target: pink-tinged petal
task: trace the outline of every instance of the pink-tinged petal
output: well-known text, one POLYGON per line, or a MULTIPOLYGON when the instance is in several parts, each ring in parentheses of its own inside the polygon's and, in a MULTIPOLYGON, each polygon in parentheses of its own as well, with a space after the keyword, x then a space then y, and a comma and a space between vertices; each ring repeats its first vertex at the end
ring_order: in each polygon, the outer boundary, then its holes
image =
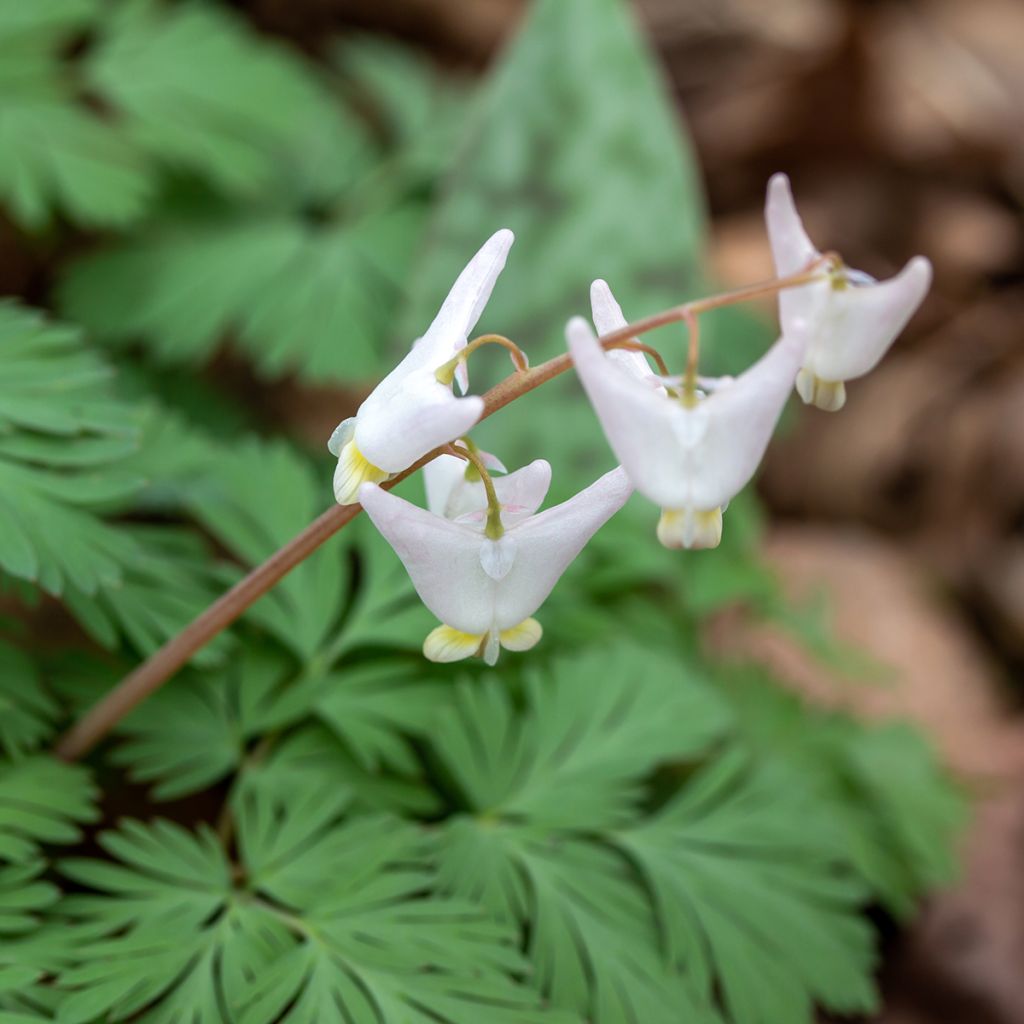
POLYGON ((841 289, 834 289, 820 328, 812 338, 806 365, 811 372, 826 381, 844 381, 863 376, 876 366, 920 305, 928 291, 932 278, 931 264, 925 257, 912 258, 899 274, 885 281, 862 285, 849 284, 841 289))
POLYGON ((454 495, 467 487, 476 487, 465 479, 466 462, 458 457, 449 455, 441 455, 426 465, 423 470, 423 477, 426 494, 427 507, 432 514, 449 518, 457 518, 449 511, 454 495))
POLYGON ((675 447, 673 439, 684 424, 685 412, 677 401, 653 390, 607 357, 586 321, 575 317, 567 326, 567 336, 577 373, 603 428, 611 448, 639 491, 661 507, 683 507, 686 490, 681 484, 669 450, 675 447))
POLYGON ((527 520, 509 532, 517 544, 516 558, 508 574, 497 588, 494 625, 500 631, 510 630, 524 622, 542 605, 564 572, 599 528, 622 507, 632 492, 632 485, 621 467, 608 473, 572 498, 527 520))
POLYGON ((494 618, 494 596, 497 583, 486 575, 479 560, 483 537, 471 528, 434 515, 372 484, 361 488, 359 497, 365 511, 402 561, 421 600, 438 619, 459 632, 482 636, 491 629, 494 618))
MULTIPOLYGON (((592 283, 590 293, 593 322, 599 336, 607 335, 628 326, 628 322, 623 313, 608 284, 599 278, 592 283)), ((638 379, 654 386, 658 386, 658 380, 652 372, 646 357, 643 353, 620 349, 613 349, 607 352, 607 358, 621 366, 638 379)))
MULTIPOLYGON (((435 514, 455 519, 469 512, 486 507, 486 495, 482 483, 466 480, 467 461, 455 456, 443 455, 433 460, 424 467, 423 474, 428 509, 435 514)), ((490 453, 481 451, 477 453, 487 469, 492 472, 508 473, 500 459, 490 453)))
MULTIPOLYGON (((495 492, 501 505, 510 507, 513 516, 531 515, 535 513, 544 500, 550 487, 552 472, 550 464, 545 460, 539 459, 501 478, 494 480, 495 492)), ((502 516, 505 526, 509 525, 505 515, 502 516)))
POLYGON ((701 402, 694 412, 706 415, 706 427, 697 443, 685 451, 679 471, 687 486, 683 502, 662 504, 664 508, 692 508, 706 512, 725 505, 751 480, 764 454, 804 356, 805 346, 801 337, 783 337, 751 368, 701 402))
POLYGON ((455 398, 449 387, 438 382, 430 370, 411 374, 394 382, 386 389, 381 385, 366 399, 358 412, 354 436, 360 450, 370 462, 391 473, 397 473, 407 468, 428 452, 465 434, 479 421, 484 405, 482 397, 455 398))
MULTIPOLYGON (((514 233, 507 229, 501 229, 488 239, 459 276, 429 329, 413 348, 421 359, 434 362, 434 369, 455 355, 466 343, 471 332, 480 318, 506 261, 510 249, 514 241, 514 233)), ((461 382, 463 392, 467 384, 461 382)))
POLYGON ((783 276, 799 272, 820 254, 807 235, 795 205, 788 176, 777 172, 769 181, 766 202, 765 214, 769 238, 777 274, 783 276))
POLYGON ((710 510, 726 504, 748 482, 761 459, 805 353, 802 335, 780 339, 760 361, 732 382, 724 384, 693 408, 685 408, 679 401, 654 393, 607 359, 585 321, 577 319, 568 326, 569 343, 577 370, 612 448, 639 491, 663 508, 710 510))

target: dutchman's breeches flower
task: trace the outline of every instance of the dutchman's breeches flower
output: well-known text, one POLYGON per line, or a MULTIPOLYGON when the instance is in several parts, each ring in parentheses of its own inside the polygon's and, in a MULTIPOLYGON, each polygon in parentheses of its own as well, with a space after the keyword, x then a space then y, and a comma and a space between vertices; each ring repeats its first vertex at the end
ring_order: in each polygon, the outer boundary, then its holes
MULTIPOLYGON (((408 468, 431 450, 468 432, 483 413, 483 399, 477 396, 456 398, 451 385, 437 380, 437 370, 459 354, 480 317, 504 264, 514 238, 512 231, 499 230, 484 245, 460 275, 426 334, 415 342, 407 356, 375 387, 354 416, 338 424, 328 444, 330 452, 339 458, 334 478, 335 499, 342 505, 356 503, 362 483, 384 481, 408 468)), ((462 361, 454 373, 463 394, 468 386, 468 370, 462 361)))
MULTIPOLYGON (((372 483, 363 484, 358 496, 365 510, 403 562, 422 601, 442 623, 426 639, 423 652, 431 661, 452 662, 481 653, 488 664, 495 664, 501 647, 519 652, 534 647, 543 633, 533 616, 566 569, 597 530, 625 503, 633 489, 622 469, 613 470, 563 504, 535 513, 550 486, 551 470, 547 461, 540 460, 493 482, 501 510, 502 536, 492 540, 485 532, 488 509, 484 495, 470 487, 459 496, 457 512, 468 505, 475 507, 453 519, 419 508, 372 483)), ((443 483, 435 489, 436 500, 450 506, 443 483)), ((456 483, 449 465, 444 471, 453 487, 456 483)))
MULTIPOLYGON (((910 260, 901 272, 889 280, 877 282, 868 275, 842 266, 824 267, 821 280, 779 292, 780 321, 783 334, 804 333, 808 340, 807 352, 795 382, 803 402, 834 412, 845 404, 845 382, 867 374, 877 364, 923 300, 932 280, 931 264, 920 255, 910 260)), ((766 205, 766 221, 776 269, 779 277, 795 273, 822 256, 807 236, 794 204, 787 176, 777 173, 769 182, 766 205)))
MULTIPOLYGON (((602 349, 589 323, 577 317, 568 324, 567 335, 575 367, 612 448, 637 490, 663 509, 657 536, 666 547, 715 547, 721 539, 723 509, 751 478, 763 455, 805 354, 802 335, 783 336, 761 360, 739 377, 706 382, 712 393, 688 393, 681 387, 670 393, 643 363, 602 349)), ((603 333, 618 327, 622 315, 603 282, 595 282, 592 296, 595 318, 603 333)))

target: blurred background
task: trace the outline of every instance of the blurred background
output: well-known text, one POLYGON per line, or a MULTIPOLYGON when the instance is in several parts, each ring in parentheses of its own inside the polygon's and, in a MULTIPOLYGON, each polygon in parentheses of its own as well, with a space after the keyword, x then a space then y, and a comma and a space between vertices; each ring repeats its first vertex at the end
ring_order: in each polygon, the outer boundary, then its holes
MULTIPOLYGON (((694 151, 671 168, 686 194, 704 189, 707 217, 680 211, 681 294, 660 281, 648 291, 670 297, 750 283, 772 275, 762 218, 763 191, 770 173, 788 172, 811 238, 877 277, 891 276, 912 254, 925 253, 936 265, 935 287, 903 337, 873 375, 853 384, 842 416, 799 410, 771 449, 759 482, 765 527, 758 544, 794 602, 825 595, 838 640, 894 670, 884 687, 839 684, 787 632, 728 606, 710 618, 703 641, 722 658, 756 658, 800 692, 867 717, 909 716, 929 732, 950 767, 978 794, 959 884, 931 898, 921 918, 886 939, 884 1024, 1018 1024, 1024 1017, 1024 725, 1020 712, 1024 627, 1024 5, 1017 0, 776 0, 636 0, 636 13, 656 53, 694 151)), ((369 113, 370 133, 308 134, 277 189, 265 187, 281 169, 260 167, 260 151, 286 141, 296 109, 320 118, 315 101, 292 103, 293 78, 260 92, 272 75, 228 82, 266 138, 235 147, 172 129, 177 111, 134 86, 133 67, 189 78, 188 52, 213 76, 222 56, 201 25, 179 51, 132 48, 130 17, 76 98, 97 111, 118 105, 138 120, 137 140, 150 157, 189 172, 154 187, 114 139, 86 138, 81 124, 52 123, 77 162, 71 185, 55 170, 46 187, 7 152, 0 161, 0 293, 52 308, 119 349, 123 377, 222 436, 244 423, 277 423, 315 448, 366 388, 334 378, 371 382, 383 366, 374 339, 410 336, 394 329, 394 308, 418 323, 478 241, 487 199, 458 208, 459 184, 438 185, 462 140, 467 96, 512 36, 527 5, 520 0, 237 0, 228 6, 265 36, 290 43, 348 83, 353 110, 369 113), (293 233, 331 224, 340 214, 355 223, 339 250, 325 231, 314 243, 293 233), (339 358, 333 341, 348 329, 362 341, 339 358), (447 203, 441 226, 424 227, 439 193, 447 203), (227 253, 241 270, 226 283, 216 270, 227 253), (424 236, 437 258, 408 265, 424 236), (303 324, 301 309, 326 302, 317 324, 303 324), (354 164, 360 190, 338 202, 354 164), (166 285, 153 291, 155 260, 166 285)), ((538 346, 559 344, 555 301, 523 296, 512 282, 485 323, 538 346)), ((770 303, 748 320, 731 320, 709 337, 709 359, 741 363, 770 339, 770 303)), ((508 152, 485 123, 480 167, 498 183, 508 152)), ((625 243, 658 258, 658 210, 625 243)), ((678 156, 657 150, 666 125, 651 123, 649 169, 678 156)), ((60 59, 73 62, 95 42, 72 32, 60 59)), ((586 231, 564 241, 566 262, 591 250, 586 231)), ((539 244, 520 253, 522 275, 531 271, 529 252, 556 258, 558 246, 539 244)), ((600 252, 598 269, 615 284, 615 256, 600 252)), ((634 287, 629 314, 657 309, 634 287)), ((575 454, 574 473, 593 478, 591 457, 575 454)), ((543 119, 546 97, 515 95, 543 119)), ((600 195, 612 221, 623 216, 608 190, 600 195)))

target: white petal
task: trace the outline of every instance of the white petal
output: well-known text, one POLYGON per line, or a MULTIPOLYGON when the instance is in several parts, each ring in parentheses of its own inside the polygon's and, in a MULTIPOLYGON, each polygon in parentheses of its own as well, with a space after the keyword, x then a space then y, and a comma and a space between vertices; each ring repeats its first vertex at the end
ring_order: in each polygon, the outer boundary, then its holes
POLYGON ((431 513, 448 518, 456 518, 448 513, 449 504, 456 490, 461 488, 467 483, 465 479, 466 461, 451 455, 441 455, 426 465, 423 470, 423 477, 426 494, 427 507, 431 513))
POLYGON ((434 369, 452 357, 466 344, 470 332, 476 325, 490 297, 498 277, 503 269, 510 249, 514 241, 514 235, 509 229, 502 229, 492 235, 471 260, 459 276, 427 332, 416 344, 415 349, 423 359, 434 362, 434 369))
POLYGON ((506 526, 526 515, 533 515, 543 502, 550 487, 552 473, 550 464, 545 460, 539 459, 499 479, 494 480, 495 491, 501 506, 510 508, 510 514, 503 513, 502 520, 506 526))
POLYGON ((485 539, 481 545, 479 554, 481 566, 486 574, 495 581, 500 581, 506 577, 513 566, 518 550, 518 546, 514 538, 506 534, 497 540, 485 539))
POLYGON ((805 346, 800 336, 780 339, 756 365, 690 410, 677 401, 652 392, 607 359, 586 322, 576 318, 568 327, 569 342, 578 373, 613 449, 638 490, 663 508, 715 508, 726 504, 748 482, 762 456, 804 355, 805 346))
MULTIPOLYGON (((931 283, 931 265, 924 257, 916 257, 893 279, 877 283, 862 272, 850 269, 845 272, 847 286, 836 288, 829 278, 779 293, 779 311, 783 335, 805 330, 809 342, 805 367, 812 376, 833 384, 865 375, 878 363, 922 301, 931 283)), ((806 235, 793 201, 787 177, 776 174, 769 183, 766 205, 766 219, 776 270, 780 276, 797 272, 820 254, 806 235)))
POLYGON ((349 417, 341 422, 333 431, 328 441, 327 446, 329 452, 335 457, 339 457, 343 448, 352 437, 354 430, 356 421, 356 417, 349 417))
POLYGON ((438 382, 431 370, 420 370, 395 379, 396 370, 375 389, 359 409, 354 436, 361 451, 374 464, 392 473, 406 469, 429 451, 466 434, 479 419, 485 405, 479 396, 456 398, 449 387, 438 382))
POLYGON ((499 585, 484 572, 480 562, 480 551, 484 537, 470 528, 435 515, 369 483, 361 489, 359 496, 365 510, 377 528, 388 541, 404 564, 418 594, 430 611, 440 620, 459 632, 482 636, 491 629, 494 621, 495 591, 499 585))
POLYGON ((893 278, 877 283, 836 289, 829 285, 831 296, 820 321, 813 329, 806 365, 813 374, 827 381, 844 381, 863 376, 876 366, 922 302, 930 286, 932 275, 931 264, 923 257, 915 257, 893 278))
POLYGON ((710 510, 724 506, 748 483, 759 465, 794 382, 806 350, 802 336, 784 336, 756 363, 727 386, 722 388, 703 400, 697 410, 707 415, 706 429, 697 445, 684 450, 682 462, 677 469, 681 481, 685 481, 685 500, 661 505, 666 508, 692 508, 710 510))
POLYGON ((569 345, 578 375, 601 423, 612 450, 640 492, 663 507, 676 507, 686 504, 672 459, 665 449, 673 445, 673 435, 684 419, 684 410, 679 402, 649 388, 609 359, 601 348, 589 325, 581 318, 574 318, 566 328, 569 345))
POLYGON ((783 276, 798 272, 820 254, 808 237, 795 206, 789 180, 785 174, 777 173, 770 179, 767 193, 765 213, 769 237, 777 274, 783 276))
POLYGON ((632 492, 632 487, 624 471, 617 467, 569 500, 529 519, 509 532, 519 547, 511 570, 496 590, 495 626, 500 630, 512 629, 531 616, 545 600, 561 576, 592 536, 626 501, 632 492))
MULTIPOLYGON (((593 321, 599 337, 629 326, 624 315, 609 286, 604 280, 598 279, 592 283, 590 293, 593 321)), ((653 374, 645 353, 613 348, 606 353, 608 358, 629 371, 632 375, 654 387, 660 386, 658 378, 653 374)))

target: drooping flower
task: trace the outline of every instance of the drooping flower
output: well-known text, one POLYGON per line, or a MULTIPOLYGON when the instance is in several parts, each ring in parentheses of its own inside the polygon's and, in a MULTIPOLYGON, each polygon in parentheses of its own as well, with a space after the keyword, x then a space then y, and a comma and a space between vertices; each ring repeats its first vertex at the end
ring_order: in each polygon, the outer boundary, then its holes
POLYGON ((537 514, 550 483, 551 469, 546 461, 538 460, 493 482, 501 506, 502 536, 494 541, 484 534, 487 512, 486 499, 476 502, 476 507, 451 519, 420 508, 369 482, 363 485, 358 496, 366 512, 402 560, 421 599, 442 624, 427 635, 423 654, 432 661, 452 662, 480 653, 493 666, 501 649, 527 651, 541 639, 542 626, 532 617, 589 539, 627 500, 633 488, 622 469, 613 470, 567 501, 537 514))
MULTIPOLYGON (((680 387, 670 392, 644 363, 622 360, 615 351, 605 353, 588 322, 577 317, 568 324, 567 335, 576 369, 612 448, 637 490, 662 508, 657 536, 666 547, 716 547, 722 536, 722 514, 727 504, 749 482, 765 451, 805 352, 801 335, 783 336, 758 363, 736 378, 702 379, 707 390, 688 395, 680 387)), ((602 282, 595 283, 594 316, 603 334, 622 326, 621 315, 602 282)))
MULTIPOLYGON (((480 396, 456 398, 451 385, 439 382, 435 372, 464 348, 487 303, 514 239, 511 231, 499 230, 483 246, 459 276, 428 331, 416 341, 408 354, 377 386, 361 405, 356 415, 338 424, 327 446, 339 458, 334 478, 334 494, 340 505, 356 503, 359 489, 364 482, 381 482, 408 468, 429 451, 464 434, 480 419, 484 406, 480 396)), ((455 376, 463 395, 469 386, 466 362, 459 364, 455 376)))
MULTIPOLYGON (((456 519, 465 514, 477 511, 487 505, 487 497, 483 482, 474 466, 463 459, 452 455, 442 455, 429 462, 423 470, 428 510, 435 514, 450 519, 456 519)), ((500 460, 490 453, 477 451, 486 469, 507 473, 506 469, 500 460)), ((509 486, 506 479, 495 480, 496 488, 501 494, 509 486)), ((521 469, 512 477, 523 474, 521 469)))
MULTIPOLYGON (((811 283, 779 292, 780 319, 783 335, 799 330, 808 338, 807 353, 796 379, 796 387, 803 401, 828 411, 838 411, 845 403, 845 382, 864 375, 875 367, 921 303, 931 283, 931 265, 925 257, 913 257, 898 275, 880 283, 864 273, 838 265, 811 283)), ((796 273, 821 255, 807 236, 793 201, 788 177, 776 173, 769 182, 766 204, 766 222, 777 274, 781 277, 796 273)))

